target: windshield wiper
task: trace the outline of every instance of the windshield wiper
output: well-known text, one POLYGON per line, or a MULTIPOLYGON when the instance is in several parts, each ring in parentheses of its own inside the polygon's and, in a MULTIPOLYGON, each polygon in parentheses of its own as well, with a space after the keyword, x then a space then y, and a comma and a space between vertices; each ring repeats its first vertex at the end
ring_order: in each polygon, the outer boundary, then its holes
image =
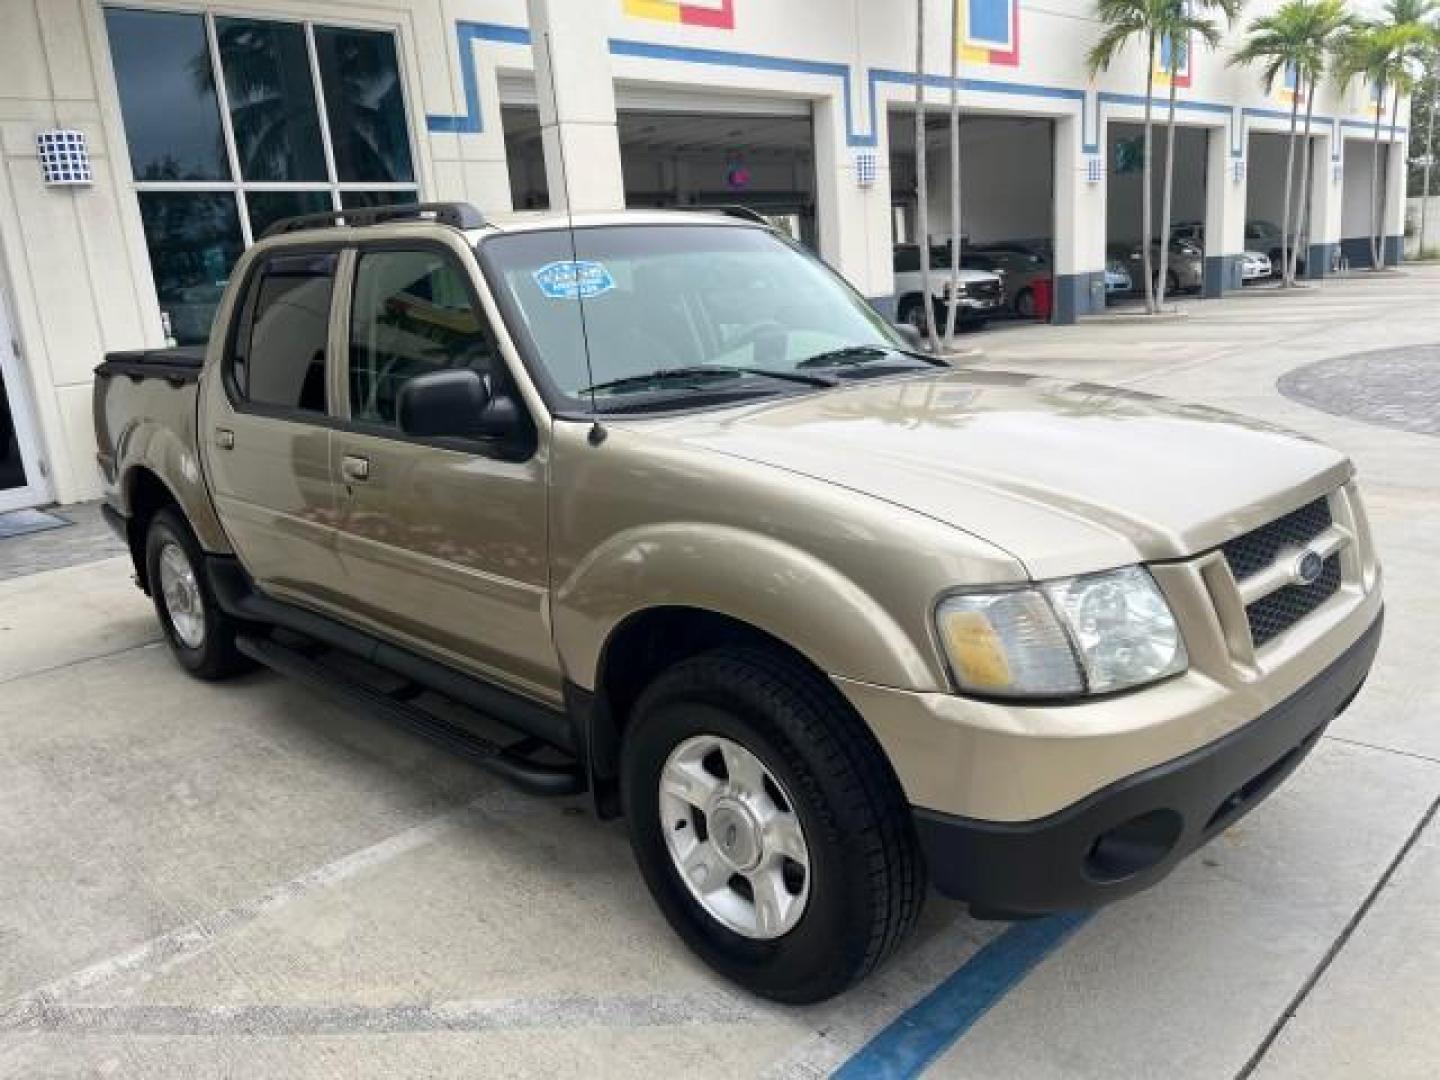
POLYGON ((832 387, 837 385, 836 380, 828 376, 768 370, 763 368, 725 365, 692 365, 658 370, 647 373, 608 381, 576 391, 577 397, 593 393, 612 392, 663 384, 672 380, 715 379, 733 378, 745 375, 759 376, 816 387, 832 387))
POLYGON ((799 369, 827 367, 845 367, 861 365, 877 360, 886 359, 896 354, 921 361, 935 367, 939 362, 934 358, 898 348, 873 345, 852 345, 822 352, 808 358, 797 365, 799 369))

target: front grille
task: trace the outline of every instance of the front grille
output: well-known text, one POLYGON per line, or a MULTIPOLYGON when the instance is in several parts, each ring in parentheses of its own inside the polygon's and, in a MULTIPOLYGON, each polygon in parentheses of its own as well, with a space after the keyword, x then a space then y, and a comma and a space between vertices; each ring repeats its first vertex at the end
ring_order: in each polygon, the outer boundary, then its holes
POLYGON ((1341 561, 1338 553, 1324 560, 1322 574, 1311 585, 1288 584, 1252 603, 1245 609, 1254 645, 1259 648, 1314 611, 1339 590, 1341 583, 1341 561))
POLYGON ((1230 541, 1223 546, 1222 551, 1236 580, 1241 581, 1269 567, 1284 547, 1303 548, 1331 526, 1332 519, 1327 498, 1323 497, 1270 523, 1230 541))
POLYGON ((977 298, 986 299, 997 299, 1001 294, 1001 286, 999 282, 992 281, 971 282, 967 287, 967 295, 977 298))
MULTIPOLYGON (((1278 519, 1226 543, 1221 549, 1236 581, 1241 582, 1271 567, 1283 551, 1306 548, 1333 524, 1328 498, 1322 497, 1278 519)), ((1334 553, 1324 561, 1320 576, 1312 584, 1289 583, 1249 604, 1246 613, 1254 647, 1261 647, 1310 614, 1339 590, 1342 578, 1340 556, 1334 553)))

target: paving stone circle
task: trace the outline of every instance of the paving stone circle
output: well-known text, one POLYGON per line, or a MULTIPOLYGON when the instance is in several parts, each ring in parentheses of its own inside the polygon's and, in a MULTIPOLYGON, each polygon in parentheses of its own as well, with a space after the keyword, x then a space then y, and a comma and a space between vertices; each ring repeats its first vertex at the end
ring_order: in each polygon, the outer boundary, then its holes
POLYGON ((1290 399, 1331 414, 1421 434, 1440 435, 1440 343, 1379 350, 1325 359, 1293 369, 1276 380, 1279 391, 1290 399))

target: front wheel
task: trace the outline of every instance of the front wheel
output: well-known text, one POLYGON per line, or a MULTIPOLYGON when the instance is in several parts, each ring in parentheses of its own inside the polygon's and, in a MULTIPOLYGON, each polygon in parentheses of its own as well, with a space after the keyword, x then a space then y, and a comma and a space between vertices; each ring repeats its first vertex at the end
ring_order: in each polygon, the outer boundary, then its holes
POLYGON ((237 624, 219 608, 204 576, 202 551, 183 517, 172 507, 155 514, 146 533, 145 550, 146 577, 158 617, 174 656, 189 673, 201 679, 218 680, 250 669, 255 665, 235 647, 237 624))
POLYGON ((760 995, 792 1004, 825 1000, 860 980, 891 954, 913 926, 925 896, 925 874, 908 806, 882 752, 862 722, 826 679, 780 656, 756 649, 724 649, 689 659, 664 672, 642 695, 625 739, 621 780, 631 840, 642 874, 659 907, 685 943, 713 968, 760 995))
POLYGON ((930 333, 926 319, 924 301, 917 297, 912 297, 902 301, 897 313, 897 318, 900 323, 912 327, 923 335, 930 333))
POLYGON ((1033 290, 1027 287, 1020 292, 1015 299, 1014 308, 1016 314, 1020 319, 1031 320, 1036 317, 1036 308, 1033 290))

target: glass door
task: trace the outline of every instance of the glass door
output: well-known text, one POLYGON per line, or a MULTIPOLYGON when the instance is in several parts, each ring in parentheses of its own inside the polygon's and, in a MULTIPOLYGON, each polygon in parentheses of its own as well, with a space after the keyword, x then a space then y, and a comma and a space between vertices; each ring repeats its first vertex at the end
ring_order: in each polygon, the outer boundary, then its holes
POLYGON ((3 295, 0 295, 0 512, 40 504, 48 500, 48 487, 36 467, 35 432, 28 409, 28 396, 22 381, 14 345, 14 333, 3 295))

